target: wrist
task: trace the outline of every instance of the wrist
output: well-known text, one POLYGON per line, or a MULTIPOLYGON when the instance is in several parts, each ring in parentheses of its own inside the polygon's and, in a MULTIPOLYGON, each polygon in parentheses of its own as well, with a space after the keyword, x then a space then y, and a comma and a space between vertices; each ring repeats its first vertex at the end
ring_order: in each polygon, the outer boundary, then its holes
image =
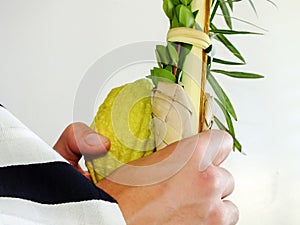
POLYGON ((162 203, 161 199, 164 194, 164 190, 163 185, 158 184, 149 186, 128 186, 115 183, 107 179, 104 179, 97 183, 97 186, 110 195, 116 200, 127 224, 131 225, 140 224, 153 224, 154 220, 158 224, 157 218, 161 218, 157 214, 161 215, 161 214, 166 208, 162 203))

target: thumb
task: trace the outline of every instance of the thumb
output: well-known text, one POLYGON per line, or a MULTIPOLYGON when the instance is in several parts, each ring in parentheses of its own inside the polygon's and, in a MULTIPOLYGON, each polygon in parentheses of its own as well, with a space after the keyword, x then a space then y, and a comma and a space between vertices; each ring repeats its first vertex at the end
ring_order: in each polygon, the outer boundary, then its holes
POLYGON ((207 131, 200 134, 199 137, 199 144, 201 149, 199 153, 200 158, 199 165, 199 170, 202 171, 206 170, 209 166, 213 164, 213 165, 218 166, 226 159, 232 150, 233 148, 233 140, 231 136, 226 132, 218 130, 210 130, 212 131, 207 131))
POLYGON ((95 158, 107 153, 107 151, 110 147, 110 143, 108 139, 103 136, 99 135, 86 125, 82 123, 73 123, 66 128, 56 143, 53 148, 73 165, 77 165, 82 155, 89 159, 95 158))

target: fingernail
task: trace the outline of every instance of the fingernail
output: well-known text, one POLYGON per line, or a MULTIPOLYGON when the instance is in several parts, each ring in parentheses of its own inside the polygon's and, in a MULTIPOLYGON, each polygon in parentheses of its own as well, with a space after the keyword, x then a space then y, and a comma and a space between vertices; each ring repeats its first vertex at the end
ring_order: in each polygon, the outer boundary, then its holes
POLYGON ((107 147, 107 146, 109 142, 106 138, 95 133, 92 133, 90 134, 85 137, 85 141, 88 145, 93 146, 103 146, 107 147))

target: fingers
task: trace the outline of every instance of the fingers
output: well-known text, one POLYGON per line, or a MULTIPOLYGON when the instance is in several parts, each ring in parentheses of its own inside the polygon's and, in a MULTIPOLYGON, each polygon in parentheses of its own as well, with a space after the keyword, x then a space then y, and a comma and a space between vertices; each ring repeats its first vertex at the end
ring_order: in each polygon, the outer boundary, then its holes
POLYGON ((98 134, 89 127, 86 125, 82 123, 76 123, 72 125, 74 136, 81 154, 87 157, 89 156, 93 157, 94 156, 98 156, 104 154, 106 154, 110 146, 110 144, 109 140, 105 137, 98 134))
POLYGON ((77 165, 78 162, 83 154, 87 158, 93 158, 101 155, 106 153, 110 146, 110 143, 108 139, 98 134, 86 125, 82 123, 75 123, 70 125, 66 128, 57 142, 53 148, 73 165, 77 165))
POLYGON ((200 175, 206 184, 209 188, 211 196, 216 201, 222 203, 218 205, 212 213, 212 218, 213 224, 232 225, 237 224, 239 217, 239 212, 237 207, 230 201, 224 199, 232 193, 234 189, 234 181, 233 177, 230 172, 223 168, 218 166, 227 158, 233 147, 233 140, 231 136, 227 133, 223 131, 213 130, 199 134, 199 137, 197 149, 198 154, 200 175))
POLYGON ((232 175, 229 171, 223 168, 219 167, 216 168, 219 170, 220 170, 222 176, 221 177, 223 185, 223 190, 221 194, 221 199, 223 199, 232 194, 235 185, 233 176, 232 175))
POLYGON ((212 207, 208 217, 208 224, 221 225, 236 225, 239 219, 239 211, 236 205, 230 201, 229 200, 225 200, 221 202, 216 204, 212 207))
POLYGON ((231 194, 233 192, 234 188, 234 179, 230 172, 223 168, 216 166, 209 166, 205 171, 198 173, 198 178, 199 176, 200 183, 205 184, 206 187, 208 191, 206 195, 215 199, 221 200, 225 198, 231 194))
POLYGON ((222 225, 233 225, 237 224, 237 223, 239 219, 239 212, 238 208, 235 204, 228 200, 224 200, 223 203, 223 209, 224 213, 223 214, 224 218, 223 219, 225 223, 222 223, 222 225))
POLYGON ((213 130, 205 132, 204 132, 199 135, 198 146, 200 148, 199 153, 200 158, 199 165, 199 171, 203 171, 208 168, 211 164, 218 166, 219 165, 227 158, 233 147, 233 140, 231 136, 226 132, 218 130, 213 130))

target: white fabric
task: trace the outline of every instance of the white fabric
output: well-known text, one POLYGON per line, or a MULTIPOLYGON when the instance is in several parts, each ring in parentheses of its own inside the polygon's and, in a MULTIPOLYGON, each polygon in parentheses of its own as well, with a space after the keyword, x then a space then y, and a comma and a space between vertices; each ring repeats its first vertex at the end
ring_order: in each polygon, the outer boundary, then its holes
POLYGON ((0 145, 1 149, 0 166, 1 167, 16 165, 20 165, 38 163, 45 163, 55 161, 65 161, 61 156, 48 145, 43 141, 23 124, 12 115, 12 114, 2 107, 0 107, 0 145))
POLYGON ((0 138, 1 153, 0 164, 1 167, 16 165, 32 164, 37 163, 45 163, 55 161, 64 161, 60 155, 51 148, 44 142, 31 132, 24 128, 5 128, 1 127, 0 130, 1 135, 0 138))
MULTIPOLYGON (((126 224, 119 208, 117 204, 104 201, 92 200, 81 202, 54 205, 42 204, 37 203, 21 199, 0 197, 0 225, 53 225, 90 225, 94 224, 101 225, 121 225, 126 224)), ((15 165, 23 165, 37 163, 42 163, 58 161, 65 161, 62 157, 36 135, 28 129, 10 113, 5 109, 0 106, 0 168, 15 165)))
POLYGON ((0 225, 21 225, 36 225, 38 224, 49 225, 121 225, 126 224, 123 220, 116 204, 102 201, 100 202, 95 200, 75 203, 52 205, 41 204, 25 200, 9 198, 0 198, 0 225))

